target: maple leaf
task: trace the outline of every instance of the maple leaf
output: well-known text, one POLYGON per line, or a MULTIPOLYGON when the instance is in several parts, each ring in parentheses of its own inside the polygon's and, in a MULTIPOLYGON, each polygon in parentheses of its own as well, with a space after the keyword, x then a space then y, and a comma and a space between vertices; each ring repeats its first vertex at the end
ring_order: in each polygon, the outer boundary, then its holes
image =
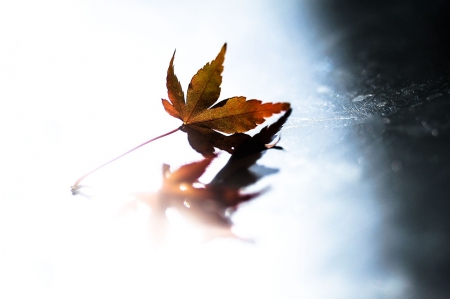
POLYGON ((243 96, 234 97, 217 102, 221 89, 223 65, 226 49, 225 43, 216 58, 198 71, 193 77, 188 87, 186 102, 181 85, 174 72, 174 63, 175 51, 171 59, 167 73, 166 84, 168 91, 168 100, 162 99, 163 106, 168 114, 183 121, 182 126, 145 142, 133 148, 83 175, 76 180, 71 189, 73 195, 80 194, 81 182, 88 176, 112 162, 151 142, 181 130, 187 133, 189 142, 192 148, 206 157, 213 157, 216 148, 232 153, 244 143, 255 147, 255 139, 244 133, 263 123, 265 119, 273 115, 290 109, 290 104, 282 102, 278 103, 263 103, 259 100, 252 99, 248 100, 243 96))
POLYGON ((214 152, 214 147, 224 150, 230 153, 240 144, 250 137, 244 133, 263 123, 265 119, 277 113, 290 109, 290 103, 262 103, 262 101, 253 99, 249 100, 242 96, 233 97, 216 103, 220 95, 222 78, 223 65, 226 49, 225 43, 216 58, 198 71, 192 78, 188 88, 186 102, 181 85, 174 72, 174 63, 175 51, 171 59, 167 73, 168 100, 162 98, 162 103, 167 113, 183 122, 181 129, 187 133, 189 142, 194 149, 205 156, 212 156, 214 152))

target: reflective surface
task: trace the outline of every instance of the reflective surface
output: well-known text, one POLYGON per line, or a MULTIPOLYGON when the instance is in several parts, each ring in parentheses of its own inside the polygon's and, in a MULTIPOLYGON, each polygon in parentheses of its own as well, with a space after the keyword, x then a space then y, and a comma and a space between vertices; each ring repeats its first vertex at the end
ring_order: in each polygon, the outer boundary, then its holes
MULTIPOLYGON (((441 1, 327 1, 306 2, 240 1, 215 2, 209 1, 158 3, 150 1, 77 1, 69 5, 52 2, 4 2, 0 5, 1 69, 1 162, 2 198, 0 202, 0 295, 6 298, 427 298, 447 298, 449 268, 449 110, 448 49, 445 42, 449 6, 441 1), (252 242, 224 238, 204 243, 193 226, 174 211, 168 211, 172 226, 165 245, 154 247, 149 236, 149 210, 143 205, 128 213, 120 213, 135 192, 156 191, 161 183, 161 163, 169 163, 174 167, 200 159, 180 132, 147 146, 96 173, 84 181, 87 197, 73 197, 68 188, 80 175, 120 153, 148 139, 178 127, 178 121, 165 114, 159 98, 166 97, 165 74, 174 48, 178 49, 175 70, 184 88, 198 68, 214 57, 225 40, 229 46, 225 61, 221 98, 242 95, 267 101, 290 101, 294 110, 280 136, 284 151, 268 151, 253 170, 276 169, 247 191, 271 188, 256 200, 242 205, 233 218, 236 234, 252 242)), ((224 153, 203 178, 206 183, 224 164, 229 156, 224 153)))

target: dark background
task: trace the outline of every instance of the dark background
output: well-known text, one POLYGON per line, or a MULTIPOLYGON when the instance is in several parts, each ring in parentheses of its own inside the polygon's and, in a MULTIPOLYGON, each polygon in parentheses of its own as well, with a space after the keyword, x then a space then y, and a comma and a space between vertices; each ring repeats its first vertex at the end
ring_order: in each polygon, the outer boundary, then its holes
POLYGON ((380 240, 383 244, 386 265, 403 269, 412 279, 415 298, 450 298, 450 94, 449 76, 450 72, 450 1, 370 1, 332 0, 316 2, 313 6, 320 29, 315 36, 315 41, 320 49, 319 53, 327 58, 334 65, 329 72, 318 72, 319 80, 333 86, 341 96, 333 99, 336 111, 344 114, 348 111, 367 117, 354 127, 354 132, 348 134, 346 138, 357 142, 366 159, 365 174, 377 182, 378 196, 389 211, 380 240), (351 101, 358 95, 369 95, 368 99, 361 101, 351 101))
MULTIPOLYGON (((450 299, 449 278, 450 117, 449 46, 450 1, 394 1, 294 0, 246 1, 232 0, 156 1, 0 1, 0 101, 1 178, 0 225, 0 298, 346 298, 450 299), (221 99, 239 94, 269 102, 288 101, 294 109, 281 132, 280 145, 285 151, 267 150, 254 170, 266 173, 252 191, 268 190, 258 198, 242 206, 233 219, 238 230, 256 243, 222 239, 199 245, 196 231, 174 221, 173 236, 164 251, 151 247, 147 206, 121 217, 115 217, 135 192, 159 190, 162 162, 174 168, 200 159, 180 131, 111 164, 82 183, 91 199, 70 194, 70 187, 79 176, 136 145, 181 125, 165 113, 160 99, 167 96, 165 80, 169 61, 176 48, 175 70, 185 90, 193 74, 216 55, 224 42, 228 43, 221 99)), ((228 158, 224 155, 209 170, 212 176, 228 158)))

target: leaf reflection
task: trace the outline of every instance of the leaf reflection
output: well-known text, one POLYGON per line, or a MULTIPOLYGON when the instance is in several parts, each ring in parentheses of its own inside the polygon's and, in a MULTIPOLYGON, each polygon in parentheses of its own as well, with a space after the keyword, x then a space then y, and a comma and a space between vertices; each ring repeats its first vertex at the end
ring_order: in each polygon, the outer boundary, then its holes
POLYGON ((153 239, 158 243, 164 240, 169 224, 166 212, 170 209, 174 209, 185 218, 196 224, 201 230, 203 236, 206 240, 218 237, 239 237, 234 234, 231 229, 233 225, 231 217, 240 204, 252 200, 261 194, 265 190, 249 193, 243 192, 243 188, 250 186, 266 175, 275 173, 279 170, 255 164, 268 149, 282 149, 277 145, 276 136, 291 113, 290 109, 278 121, 269 126, 264 127, 260 132, 247 140, 237 147, 226 164, 215 176, 210 183, 204 184, 199 179, 217 156, 206 157, 202 160, 186 164, 175 170, 171 170, 169 165, 164 164, 162 168, 163 181, 160 190, 155 193, 140 193, 135 195, 136 199, 127 205, 128 209, 134 207, 140 202, 144 203, 149 206, 152 212, 150 219, 151 230, 153 239))

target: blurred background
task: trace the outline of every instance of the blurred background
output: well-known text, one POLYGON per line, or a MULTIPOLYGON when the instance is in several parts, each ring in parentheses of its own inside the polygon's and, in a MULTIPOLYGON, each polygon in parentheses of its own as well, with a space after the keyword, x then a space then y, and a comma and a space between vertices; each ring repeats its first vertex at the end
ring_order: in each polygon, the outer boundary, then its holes
MULTIPOLYGON (((291 0, 209 1, 5 1, 0 2, 0 184, 0 297, 5 298, 390 298, 448 298, 450 269, 449 210, 450 149, 449 54, 448 40, 450 7, 447 1, 364 1, 342 0, 300 1, 291 0), (202 158, 190 148, 181 131, 151 144, 93 174, 83 182, 86 196, 71 196, 70 187, 79 176, 136 145, 181 125, 165 113, 159 100, 166 97, 165 77, 171 56, 176 48, 175 71, 185 91, 192 75, 217 54, 225 41, 228 45, 220 99, 241 95, 270 102, 289 101, 294 111, 282 131, 280 144, 285 151, 269 150, 257 164, 278 171, 264 177, 248 190, 271 189, 256 199, 241 206, 233 218, 235 233, 253 242, 222 238, 203 243, 197 231, 175 216, 169 238, 162 247, 152 246, 149 223, 150 212, 144 205, 127 213, 120 213, 136 192, 157 191, 161 183, 161 165, 168 162, 173 168, 202 158)), ((205 183, 223 166, 228 157, 225 153, 205 173, 205 183)))

